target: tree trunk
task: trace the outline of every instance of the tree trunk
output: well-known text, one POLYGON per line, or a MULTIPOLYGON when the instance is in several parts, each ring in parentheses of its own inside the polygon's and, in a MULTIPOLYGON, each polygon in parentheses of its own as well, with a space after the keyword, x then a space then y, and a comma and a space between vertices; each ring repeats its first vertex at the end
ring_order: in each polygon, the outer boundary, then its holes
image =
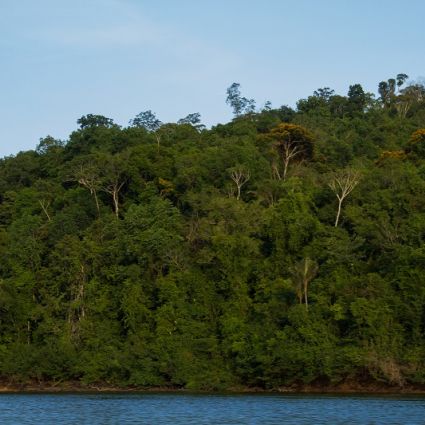
POLYGON ((240 198, 241 192, 241 186, 239 185, 237 185, 237 200, 241 199, 240 198))
POLYGON ((113 193, 113 194, 114 209, 115 213, 117 219, 119 216, 119 205, 118 194, 118 190, 114 190, 113 193))
POLYGON ((308 310, 308 282, 306 279, 304 282, 304 295, 306 310, 308 310))
POLYGON ((284 160, 284 164, 283 177, 283 181, 287 180, 286 179, 287 171, 289 164, 289 158, 288 158, 284 160))
POLYGON ((93 193, 95 200, 98 216, 99 218, 100 216, 100 208, 99 204, 96 190, 93 190, 93 193))
POLYGON ((335 223, 334 227, 337 227, 339 222, 339 219, 341 211, 342 203, 342 199, 339 199, 338 207, 335 223))
POLYGON ((49 204, 50 203, 46 203, 46 206, 44 200, 43 201, 39 200, 39 203, 49 222, 51 221, 51 218, 47 210, 47 208, 49 204))

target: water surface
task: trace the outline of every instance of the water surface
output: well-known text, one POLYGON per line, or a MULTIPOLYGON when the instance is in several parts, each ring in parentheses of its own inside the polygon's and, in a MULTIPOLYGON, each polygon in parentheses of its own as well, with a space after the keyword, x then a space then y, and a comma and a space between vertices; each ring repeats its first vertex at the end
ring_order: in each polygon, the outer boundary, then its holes
POLYGON ((405 424, 414 425, 425 424, 425 397, 367 396, 282 395, 200 395, 163 393, 165 394, 0 394, 0 421, 1 425, 50 424, 88 424, 92 425, 123 424, 171 424, 175 425, 238 424, 266 425, 289 424, 345 424, 375 424, 405 424))

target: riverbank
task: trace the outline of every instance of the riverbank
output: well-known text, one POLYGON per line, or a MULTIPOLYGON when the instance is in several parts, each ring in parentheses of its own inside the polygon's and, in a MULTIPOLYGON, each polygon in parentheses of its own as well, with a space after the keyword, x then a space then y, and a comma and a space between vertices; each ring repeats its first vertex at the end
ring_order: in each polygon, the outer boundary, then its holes
POLYGON ((416 386, 412 385, 398 386, 392 386, 377 382, 362 383, 358 382, 347 382, 331 385, 321 385, 311 384, 284 386, 271 389, 267 389, 256 387, 247 387, 241 386, 233 387, 218 391, 204 390, 195 390, 178 387, 145 387, 129 386, 125 387, 105 384, 106 383, 92 384, 84 384, 78 381, 68 382, 31 382, 21 383, 0 381, 0 393, 163 393, 208 393, 221 392, 233 394, 248 393, 254 394, 258 393, 281 394, 285 393, 290 394, 363 394, 367 395, 374 394, 407 394, 425 394, 425 386, 416 386))

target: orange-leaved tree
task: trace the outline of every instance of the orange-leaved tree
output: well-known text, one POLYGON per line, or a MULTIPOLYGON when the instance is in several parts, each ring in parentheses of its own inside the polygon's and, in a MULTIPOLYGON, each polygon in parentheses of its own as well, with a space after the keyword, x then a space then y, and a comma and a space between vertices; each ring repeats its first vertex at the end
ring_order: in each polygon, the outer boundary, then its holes
POLYGON ((291 162, 299 162, 305 160, 310 160, 313 158, 314 146, 314 136, 306 129, 300 125, 285 123, 281 123, 270 131, 262 136, 261 138, 272 142, 272 152, 275 158, 272 164, 273 172, 279 180, 285 180, 287 175, 288 169, 291 162))
POLYGON ((407 154, 413 155, 419 158, 425 158, 425 128, 422 128, 415 131, 411 136, 406 146, 405 150, 407 154))

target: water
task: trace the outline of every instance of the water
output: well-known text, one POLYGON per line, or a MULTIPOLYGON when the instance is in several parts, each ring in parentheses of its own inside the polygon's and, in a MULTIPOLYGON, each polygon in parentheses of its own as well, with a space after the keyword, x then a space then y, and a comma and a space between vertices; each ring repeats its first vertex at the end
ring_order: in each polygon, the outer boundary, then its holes
POLYGON ((6 394, 0 395, 0 425, 51 424, 88 424, 92 425, 125 424, 171 424, 175 425, 238 424, 266 425, 283 424, 329 424, 333 425, 370 424, 406 424, 410 425, 425 424, 425 397, 417 397, 376 396, 370 397, 361 396, 285 395, 198 395, 165 393, 159 394, 6 394))

